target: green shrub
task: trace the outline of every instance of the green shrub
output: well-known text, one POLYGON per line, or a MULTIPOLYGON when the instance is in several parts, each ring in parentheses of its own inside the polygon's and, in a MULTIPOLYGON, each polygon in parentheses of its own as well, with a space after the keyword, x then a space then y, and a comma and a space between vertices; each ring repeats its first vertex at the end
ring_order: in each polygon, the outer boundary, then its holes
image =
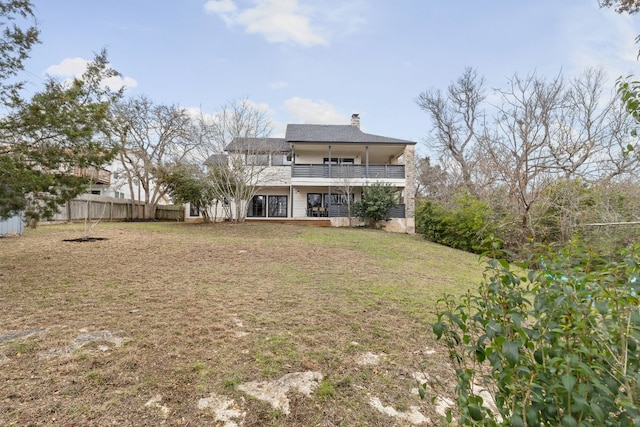
POLYGON ((639 355, 640 331, 640 245, 619 252, 619 261, 607 261, 574 247, 538 260, 540 268, 521 278, 506 261, 494 259, 488 261, 484 280, 476 293, 468 293, 459 300, 447 295, 442 301, 445 305, 432 329, 437 337, 446 343, 458 377, 456 411, 447 417, 455 416, 461 425, 518 426, 640 426, 640 359, 639 355), (495 401, 498 413, 486 409, 478 392, 481 388, 488 390, 495 401))
POLYGON ((428 240, 455 248, 475 253, 482 253, 490 249, 490 244, 486 241, 493 234, 494 228, 491 222, 491 210, 486 202, 473 197, 466 192, 455 198, 452 208, 447 208, 436 202, 428 200, 423 200, 416 211, 416 230, 428 240))
POLYGON ((362 199, 354 203, 354 212, 355 216, 363 220, 369 227, 376 227, 380 221, 390 220, 389 209, 397 205, 398 194, 396 189, 388 184, 377 182, 363 188, 362 199))

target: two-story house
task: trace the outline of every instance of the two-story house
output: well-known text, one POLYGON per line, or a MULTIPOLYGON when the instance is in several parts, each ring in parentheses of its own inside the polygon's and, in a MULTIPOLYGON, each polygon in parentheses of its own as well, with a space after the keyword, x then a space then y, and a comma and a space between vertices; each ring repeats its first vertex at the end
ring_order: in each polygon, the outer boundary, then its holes
MULTIPOLYGON (((346 226, 350 224, 348 209, 354 202, 361 199, 363 188, 377 182, 389 184, 398 191, 398 206, 391 211, 391 219, 384 224, 385 230, 410 233, 415 233, 414 212, 415 208, 414 189, 414 154, 415 142, 370 134, 361 131, 359 115, 353 114, 350 125, 319 125, 289 124, 284 138, 236 138, 226 149, 228 153, 246 152, 246 162, 256 165, 263 165, 258 176, 257 190, 247 205, 247 220, 283 220, 316 221, 333 226, 346 226)), ((187 206, 185 220, 195 220, 200 216, 187 206)), ((222 211, 210 215, 219 219, 225 217, 222 211)), ((213 161, 225 161, 225 156, 217 156, 213 161)))

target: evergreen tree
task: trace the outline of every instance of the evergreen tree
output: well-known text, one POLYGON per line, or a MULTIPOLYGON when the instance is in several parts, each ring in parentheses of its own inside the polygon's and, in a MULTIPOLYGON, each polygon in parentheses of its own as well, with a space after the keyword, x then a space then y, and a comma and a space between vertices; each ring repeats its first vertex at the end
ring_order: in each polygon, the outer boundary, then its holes
POLYGON ((115 155, 108 133, 111 104, 122 94, 110 91, 104 84, 105 79, 119 74, 109 67, 105 50, 98 54, 82 76, 69 81, 48 80, 43 90, 37 93, 28 101, 21 98, 20 90, 23 84, 16 79, 24 67, 23 63, 33 45, 39 42, 31 2, 15 0, 0 2, 0 104, 7 111, 0 120, 0 218, 6 218, 22 212, 27 220, 34 224, 41 218, 48 218, 57 212, 59 206, 83 192, 89 182, 87 177, 74 176, 73 168, 99 168, 115 155), (35 23, 24 28, 17 24, 30 21, 35 23))

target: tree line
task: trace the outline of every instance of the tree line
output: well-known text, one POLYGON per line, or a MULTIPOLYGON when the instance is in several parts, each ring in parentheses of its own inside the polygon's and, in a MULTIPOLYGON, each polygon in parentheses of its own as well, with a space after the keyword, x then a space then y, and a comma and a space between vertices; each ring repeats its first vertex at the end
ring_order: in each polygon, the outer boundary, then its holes
MULTIPOLYGON (((23 95, 24 82, 19 78, 33 46, 41 42, 32 4, 25 0, 12 0, 0 3, 0 103, 5 113, 0 119, 0 219, 20 214, 32 225, 44 218, 51 218, 63 204, 84 192, 91 183, 92 177, 72 173, 76 168, 99 170, 115 160, 119 166, 114 175, 113 186, 127 186, 132 199, 144 193, 145 217, 154 219, 156 206, 167 194, 179 202, 191 202, 202 209, 217 200, 238 201, 237 206, 247 206, 243 202, 252 190, 248 185, 264 168, 260 165, 231 169, 221 161, 214 164, 215 180, 204 172, 203 166, 207 160, 221 155, 234 137, 263 138, 271 133, 271 124, 266 115, 246 99, 229 101, 211 114, 195 113, 176 104, 168 105, 156 103, 145 96, 125 96, 124 89, 112 90, 106 85, 106 79, 121 75, 109 65, 106 49, 98 53, 82 75, 67 81, 48 78, 43 88, 28 99, 23 95), (207 191, 194 192, 194 186, 208 183, 207 191)), ((241 221, 244 217, 240 208, 232 218, 241 221)))
POLYGON ((430 89, 418 95, 416 102, 432 121, 433 129, 427 141, 430 148, 439 155, 439 164, 433 164, 429 157, 418 160, 418 197, 425 197, 417 210, 417 229, 426 237, 455 247, 480 252, 489 248, 488 239, 497 238, 510 250, 520 253, 530 251, 532 242, 567 244, 585 224, 637 220, 637 207, 640 202, 637 173, 640 166, 640 158, 633 154, 636 121, 614 91, 608 92, 606 75, 602 70, 590 68, 575 78, 566 78, 561 73, 550 78, 533 73, 524 76, 517 74, 508 79, 506 86, 488 93, 483 80, 476 69, 467 68, 446 90, 430 89))

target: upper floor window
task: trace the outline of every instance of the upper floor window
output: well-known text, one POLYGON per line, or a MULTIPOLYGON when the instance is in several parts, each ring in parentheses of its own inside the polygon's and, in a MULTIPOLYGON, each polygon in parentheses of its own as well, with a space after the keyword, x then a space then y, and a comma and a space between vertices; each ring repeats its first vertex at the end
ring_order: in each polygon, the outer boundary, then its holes
POLYGON ((334 164, 332 165, 341 164, 354 164, 354 158, 333 158, 333 156, 329 162, 329 158, 324 158, 323 161, 324 164, 334 164))

